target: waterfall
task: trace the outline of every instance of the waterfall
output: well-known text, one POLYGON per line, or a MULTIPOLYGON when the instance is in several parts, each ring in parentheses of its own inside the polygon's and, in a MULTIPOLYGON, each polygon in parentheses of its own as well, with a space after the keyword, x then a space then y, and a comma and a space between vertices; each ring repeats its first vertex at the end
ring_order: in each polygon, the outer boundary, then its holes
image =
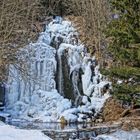
POLYGON ((78 34, 75 28, 73 27, 71 22, 64 20, 60 17, 57 17, 46 26, 46 30, 40 34, 38 41, 35 43, 31 43, 24 48, 20 50, 19 55, 19 60, 22 60, 26 65, 26 69, 21 70, 19 64, 15 65, 10 65, 9 70, 9 74, 7 83, 6 98, 6 106, 5 111, 10 113, 13 118, 24 119, 34 121, 43 121, 47 122, 54 121, 52 122, 59 121, 62 116, 69 121, 81 121, 83 116, 87 113, 89 113, 93 116, 99 112, 103 106, 104 102, 109 96, 109 89, 103 90, 106 92, 102 92, 102 89, 107 85, 111 83, 104 79, 99 70, 99 66, 95 63, 96 61, 94 57, 92 57, 87 53, 85 48, 78 38, 78 34), (93 108, 95 111, 94 113, 93 108))
POLYGON ((64 92, 63 89, 64 91, 63 86, 63 77, 62 66, 62 62, 61 58, 62 60, 61 55, 58 54, 57 57, 58 55, 58 92, 63 96, 64 96, 64 92))

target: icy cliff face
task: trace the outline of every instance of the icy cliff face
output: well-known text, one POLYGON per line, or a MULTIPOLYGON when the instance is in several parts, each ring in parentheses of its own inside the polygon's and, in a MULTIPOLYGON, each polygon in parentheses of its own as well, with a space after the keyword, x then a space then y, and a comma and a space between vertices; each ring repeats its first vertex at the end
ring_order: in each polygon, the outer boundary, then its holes
POLYGON ((46 25, 46 30, 40 34, 40 36, 37 42, 29 44, 26 48, 22 49, 20 53, 19 59, 23 59, 26 64, 27 68, 27 75, 25 70, 24 72, 15 65, 11 65, 9 69, 9 76, 7 84, 6 101, 6 108, 5 110, 11 114, 13 118, 20 118, 30 120, 40 120, 48 122, 52 121, 54 122, 59 120, 63 116, 66 120, 71 121, 81 121, 82 117, 87 114, 93 116, 97 114, 103 106, 104 102, 109 96, 109 92, 108 88, 110 84, 108 81, 106 81, 99 71, 99 67, 96 63, 95 58, 90 56, 78 38, 78 34, 71 24, 71 22, 63 20, 61 17, 56 17, 53 21, 46 25), (66 79, 70 79, 68 80, 71 81, 70 89, 66 86, 68 85, 66 79), (69 93, 69 99, 66 99, 69 93), (65 72, 67 68, 67 76, 65 72), (57 83, 56 80, 56 74, 57 76, 57 83))

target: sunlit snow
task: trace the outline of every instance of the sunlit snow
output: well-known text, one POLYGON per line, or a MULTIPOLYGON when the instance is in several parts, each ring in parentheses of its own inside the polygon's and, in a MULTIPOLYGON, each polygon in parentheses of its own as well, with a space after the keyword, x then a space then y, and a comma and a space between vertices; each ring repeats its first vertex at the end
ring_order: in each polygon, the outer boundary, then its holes
POLYGON ((44 134, 37 130, 24 130, 16 128, 12 126, 6 125, 4 123, 0 122, 0 140, 51 140, 51 139, 44 135, 44 134))
POLYGON ((100 135, 96 138, 94 139, 97 140, 140 140, 140 131, 136 130, 134 130, 130 132, 125 131, 121 130, 119 130, 111 134, 105 135, 100 135))
POLYGON ((21 50, 19 58, 23 60, 27 65, 28 74, 27 78, 14 64, 9 67, 9 75, 7 84, 6 97, 6 106, 5 111, 11 114, 12 118, 24 119, 30 121, 54 122, 58 122, 63 115, 67 121, 81 121, 81 117, 83 112, 90 112, 93 108, 96 113, 100 111, 104 103, 109 96, 109 93, 101 94, 101 90, 105 85, 110 83, 104 79, 99 70, 99 66, 94 64, 95 62, 95 58, 90 56, 86 51, 86 50, 79 40, 75 39, 74 36, 78 36, 78 34, 70 21, 66 21, 61 18, 60 16, 55 19, 46 26, 46 30, 40 34, 38 41, 35 43, 31 43, 23 49, 21 50), (62 77, 63 79, 63 75, 60 64, 59 69, 59 86, 57 92, 56 85, 55 76, 57 72, 57 63, 61 64, 61 56, 65 51, 67 52, 68 62, 69 67, 70 71, 69 75, 72 77, 72 81, 74 89, 74 93, 77 97, 81 96, 83 101, 84 105, 79 105, 75 108, 70 99, 66 99, 61 95, 64 95, 62 77), (83 95, 82 96, 77 86, 78 84, 78 80, 77 75, 80 68, 83 71, 82 80, 83 95), (51 45, 54 39, 58 43, 60 36, 63 41, 59 44, 58 49, 51 45), (91 102, 88 101, 87 97, 90 98, 91 102), (58 59, 55 57, 58 56, 58 59), (93 68, 90 67, 93 66, 93 68))

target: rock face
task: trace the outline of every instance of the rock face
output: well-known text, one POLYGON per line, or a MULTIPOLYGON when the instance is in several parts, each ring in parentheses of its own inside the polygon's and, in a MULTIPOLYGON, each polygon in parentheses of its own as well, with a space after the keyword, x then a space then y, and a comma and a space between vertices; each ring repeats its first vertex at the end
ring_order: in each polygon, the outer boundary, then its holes
MULTIPOLYGON (((62 63, 62 67, 61 67, 63 75, 64 76, 60 78, 63 78, 63 84, 62 82, 63 87, 62 85, 63 90, 62 88, 63 94, 63 96, 66 98, 71 99, 74 104, 74 102, 76 97, 74 96, 73 92, 74 90, 72 82, 70 78, 70 68, 68 64, 67 58, 67 56, 68 58, 67 53, 64 53, 61 57, 62 63)), ((57 72, 57 77, 59 77, 59 72, 57 72)), ((56 81, 57 84, 57 86, 59 82, 59 78, 57 82, 56 81)), ((57 88, 59 92, 59 87, 58 85, 57 88)), ((58 63, 58 68, 60 65, 60 63, 58 63)), ((59 93, 61 93, 60 91, 59 93)))
POLYGON ((103 90, 105 86, 111 84, 101 74, 95 58, 90 56, 91 55, 87 53, 86 49, 79 39, 78 34, 69 21, 64 21, 61 17, 57 17, 46 26, 46 30, 40 34, 38 41, 35 43, 31 43, 19 52, 19 60, 25 61, 26 67, 26 71, 21 70, 19 65, 11 65, 9 68, 9 76, 7 84, 6 97, 6 111, 10 112, 13 118, 24 118, 30 120, 54 121, 58 121, 62 116, 69 121, 82 121, 82 116, 90 114, 90 117, 96 115, 100 111, 109 95, 109 90, 103 90))
POLYGON ((0 116, 0 121, 5 122, 6 119, 4 118, 6 117, 0 116))
POLYGON ((0 107, 4 106, 5 94, 5 86, 2 84, 0 84, 0 107))

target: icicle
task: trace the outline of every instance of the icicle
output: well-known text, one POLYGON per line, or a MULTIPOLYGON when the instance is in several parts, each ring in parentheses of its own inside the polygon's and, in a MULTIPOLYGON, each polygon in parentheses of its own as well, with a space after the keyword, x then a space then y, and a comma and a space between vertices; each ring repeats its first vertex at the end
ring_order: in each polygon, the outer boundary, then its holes
POLYGON ((43 119, 43 121, 57 121, 62 116, 70 119, 67 121, 75 121, 80 120, 83 112, 91 112, 92 109, 95 109, 96 113, 101 109, 105 101, 109 96, 102 95, 101 90, 109 81, 103 81, 102 76, 99 71, 99 66, 95 66, 94 62, 96 58, 92 58, 85 50, 84 46, 80 44, 80 40, 78 40, 78 34, 74 28, 72 27, 72 23, 64 20, 60 17, 55 17, 55 19, 48 24, 45 31, 41 33, 37 42, 35 43, 31 43, 20 51, 19 60, 24 60, 26 63, 28 68, 27 75, 23 73, 12 65, 9 67, 8 88, 6 94, 6 111, 8 111, 14 116, 29 119, 36 118, 37 120, 43 119), (74 112, 65 113, 68 109, 71 110, 72 106, 71 102, 67 99, 63 98, 67 95, 74 103, 78 111, 74 112), (70 90, 66 89, 67 83, 64 82, 70 82, 69 84, 70 90), (58 75, 57 84, 57 91, 56 88, 56 82, 55 76, 58 75))

